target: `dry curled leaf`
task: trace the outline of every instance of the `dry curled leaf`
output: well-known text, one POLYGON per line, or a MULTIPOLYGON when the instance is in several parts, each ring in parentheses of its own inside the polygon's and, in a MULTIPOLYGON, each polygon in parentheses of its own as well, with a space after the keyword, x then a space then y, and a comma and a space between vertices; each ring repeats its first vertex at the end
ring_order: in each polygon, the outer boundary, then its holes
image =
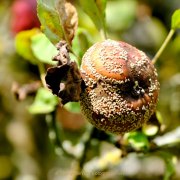
POLYGON ((59 2, 58 0, 57 7, 58 11, 60 18, 61 16, 61 20, 65 33, 66 37, 68 41, 69 42, 71 43, 74 37, 76 30, 78 26, 78 17, 76 9, 71 3, 67 2, 63 1, 65 0, 60 0, 59 2))
POLYGON ((76 101, 74 102, 79 101, 80 97, 81 89, 81 76, 77 65, 76 62, 71 62, 70 60, 69 53, 69 49, 66 42, 64 41, 60 41, 58 45, 57 44, 58 53, 53 59, 53 60, 58 62, 57 66, 49 68, 48 67, 47 73, 45 78, 48 88, 52 90, 52 93, 56 95, 61 98, 61 102, 64 106, 67 102, 76 101))

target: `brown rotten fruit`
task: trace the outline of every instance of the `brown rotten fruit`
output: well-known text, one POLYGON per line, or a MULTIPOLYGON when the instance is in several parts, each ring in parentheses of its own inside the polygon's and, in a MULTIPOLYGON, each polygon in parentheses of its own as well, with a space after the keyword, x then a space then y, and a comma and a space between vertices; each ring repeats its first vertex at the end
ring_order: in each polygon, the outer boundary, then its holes
POLYGON ((83 57, 80 72, 76 63, 70 61, 69 51, 67 43, 63 41, 60 42, 57 47, 59 51, 58 55, 54 57, 54 60, 58 62, 57 66, 49 68, 46 75, 46 80, 47 86, 53 91, 51 92, 61 98, 62 105, 70 101, 80 101, 82 112, 89 121, 99 129, 114 133, 121 134, 137 129, 147 122, 155 111, 158 97, 159 85, 157 78, 157 72, 150 60, 143 52, 124 42, 119 42, 112 40, 107 40, 95 44, 87 51, 83 57))
POLYGON ((91 123, 99 129, 114 133, 121 134, 137 129, 147 122, 155 111, 158 97, 159 84, 156 70, 150 60, 145 53, 124 42, 109 40, 105 40, 105 41, 94 44, 83 56, 81 68, 81 75, 83 80, 82 93, 81 91, 80 101, 83 113, 90 123, 91 123))

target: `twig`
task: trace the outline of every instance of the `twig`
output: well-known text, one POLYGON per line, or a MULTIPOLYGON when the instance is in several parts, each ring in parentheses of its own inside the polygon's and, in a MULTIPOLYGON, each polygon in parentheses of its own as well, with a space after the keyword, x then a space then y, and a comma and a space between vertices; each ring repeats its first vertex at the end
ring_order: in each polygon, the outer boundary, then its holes
POLYGON ((82 171, 85 160, 86 160, 87 152, 89 148, 91 141, 91 140, 94 135, 95 130, 96 132, 96 128, 94 127, 90 127, 90 130, 89 128, 84 139, 82 139, 82 143, 84 144, 84 148, 82 152, 81 156, 78 160, 79 166, 78 168, 79 172, 76 177, 75 179, 78 180, 82 180, 82 171))
POLYGON ((100 33, 103 40, 106 40, 107 38, 107 34, 105 28, 101 28, 103 29, 100 29, 100 33))
POLYGON ((164 50, 171 39, 173 35, 175 32, 175 30, 173 29, 171 29, 168 35, 160 48, 154 57, 152 61, 152 62, 154 65, 164 50))
POLYGON ((39 71, 40 75, 41 83, 42 81, 43 87, 47 88, 46 87, 45 76, 46 73, 45 72, 44 64, 43 63, 39 63, 38 66, 39 71))
POLYGON ((36 92, 39 88, 40 86, 41 88, 41 83, 40 81, 36 81, 31 83, 21 85, 21 86, 16 82, 13 83, 12 87, 12 91, 14 94, 17 100, 21 101, 25 99, 28 95, 32 95, 32 94, 36 93, 36 92))
POLYGON ((49 133, 49 137, 52 142, 54 146, 55 153, 58 155, 62 155, 63 153, 69 157, 72 158, 77 158, 74 155, 65 150, 61 142, 60 135, 58 131, 58 129, 55 118, 55 111, 50 114, 47 114, 45 118, 48 126, 49 133))

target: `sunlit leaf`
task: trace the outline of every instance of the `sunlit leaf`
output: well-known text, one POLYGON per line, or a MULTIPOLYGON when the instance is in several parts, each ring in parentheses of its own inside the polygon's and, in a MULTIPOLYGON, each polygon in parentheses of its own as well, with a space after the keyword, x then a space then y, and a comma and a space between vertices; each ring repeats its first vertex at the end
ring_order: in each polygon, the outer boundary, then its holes
POLYGON ((86 0, 80 0, 80 4, 85 12, 87 13, 94 23, 98 29, 99 30, 103 29, 104 31, 105 29, 105 13, 106 1, 104 0, 100 0, 96 1, 92 0, 84 1, 86 0))
POLYGON ((79 102, 70 102, 66 104, 65 103, 64 108, 71 112, 76 113, 80 113, 80 106, 79 102))
POLYGON ((149 142, 147 137, 144 133, 136 131, 135 132, 131 132, 126 134, 126 138, 133 148, 134 148, 138 151, 139 150, 147 150, 149 147, 149 142))
MULTIPOLYGON (((51 41, 52 43, 56 43, 60 41, 59 40, 64 38, 64 34, 62 25, 60 20, 58 11, 56 10, 54 6, 50 5, 47 1, 43 0, 39 0, 37 1, 38 5, 37 7, 38 17, 41 23, 41 28, 46 35, 51 41)), ((53 0, 52 3, 54 2, 53 0)))
POLYGON ((52 0, 50 4, 47 0, 38 0, 38 6, 37 10, 38 12, 38 16, 42 26, 41 27, 43 31, 46 35, 51 41, 51 42, 56 43, 63 39, 68 41, 69 45, 70 44, 74 36, 78 23, 78 19, 76 10, 74 6, 68 2, 64 0, 52 0))
POLYGON ((35 99, 33 103, 29 108, 29 112, 33 114, 44 114, 49 113, 55 110, 56 107, 58 103, 58 98, 55 96, 48 90, 44 88, 40 88, 37 93, 35 99))
POLYGON ((34 29, 30 30, 22 31, 16 35, 15 42, 16 52, 24 58, 34 64, 38 64, 36 63, 38 62, 32 51, 31 46, 31 38, 35 35, 40 34, 39 29, 34 29))
POLYGON ((32 49, 33 53, 38 60, 44 63, 51 64, 56 64, 56 62, 52 61, 52 58, 56 55, 57 55, 58 52, 56 48, 43 33, 38 33, 40 34, 35 35, 32 37, 31 38, 32 43, 31 44, 32 49))
POLYGON ((171 19, 172 23, 171 21, 171 27, 172 29, 176 29, 180 28, 180 9, 179 9, 175 11, 172 16, 172 21, 171 19))

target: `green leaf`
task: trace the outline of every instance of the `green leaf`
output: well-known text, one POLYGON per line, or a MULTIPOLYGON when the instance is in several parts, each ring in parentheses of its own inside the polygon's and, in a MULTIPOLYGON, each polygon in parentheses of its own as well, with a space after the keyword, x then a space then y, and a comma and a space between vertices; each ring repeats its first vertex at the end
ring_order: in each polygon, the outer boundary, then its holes
POLYGON ((80 106, 79 102, 70 102, 66 104, 65 103, 64 108, 71 112, 76 113, 80 113, 80 106))
POLYGON ((176 29, 180 28, 180 9, 177 10, 173 13, 171 23, 171 27, 172 29, 176 29))
POLYGON ((41 28, 45 34, 50 40, 52 43, 56 44, 60 40, 64 38, 64 34, 62 25, 60 17, 58 12, 53 5, 54 3, 55 5, 55 1, 52 1, 51 4, 47 1, 45 0, 38 0, 37 3, 38 3, 37 8, 38 16, 41 23, 41 28))
POLYGON ((97 28, 99 30, 103 29, 105 32, 105 14, 106 0, 96 0, 98 1, 90 0, 86 1, 84 0, 80 0, 80 5, 81 5, 83 9, 88 15, 92 20, 97 28))
POLYGON ((126 134, 126 137, 128 141, 131 145, 131 146, 137 150, 137 151, 140 150, 148 150, 149 148, 149 142, 147 137, 144 133, 136 131, 135 132, 131 132, 126 134))
POLYGON ((15 40, 15 47, 18 54, 24 58, 29 61, 33 64, 37 64, 37 60, 32 51, 31 46, 31 38, 35 35, 39 34, 39 30, 37 29, 34 29, 30 30, 22 31, 16 35, 15 40))
POLYGON ((37 93, 35 99, 33 103, 29 108, 29 112, 33 114, 44 114, 49 113, 55 110, 56 107, 58 103, 58 98, 55 96, 48 90, 44 88, 40 88, 37 93))
POLYGON ((40 34, 35 35, 32 37, 31 38, 31 42, 32 40, 31 46, 34 56, 40 61, 44 63, 51 64, 56 64, 56 62, 52 61, 52 58, 56 55, 57 55, 58 52, 56 48, 43 33, 38 33, 40 34))
POLYGON ((102 28, 106 28, 105 25, 106 24, 105 19, 106 16, 105 12, 106 8, 107 0, 96 0, 95 2, 97 6, 100 13, 100 14, 103 24, 104 27, 102 28))

